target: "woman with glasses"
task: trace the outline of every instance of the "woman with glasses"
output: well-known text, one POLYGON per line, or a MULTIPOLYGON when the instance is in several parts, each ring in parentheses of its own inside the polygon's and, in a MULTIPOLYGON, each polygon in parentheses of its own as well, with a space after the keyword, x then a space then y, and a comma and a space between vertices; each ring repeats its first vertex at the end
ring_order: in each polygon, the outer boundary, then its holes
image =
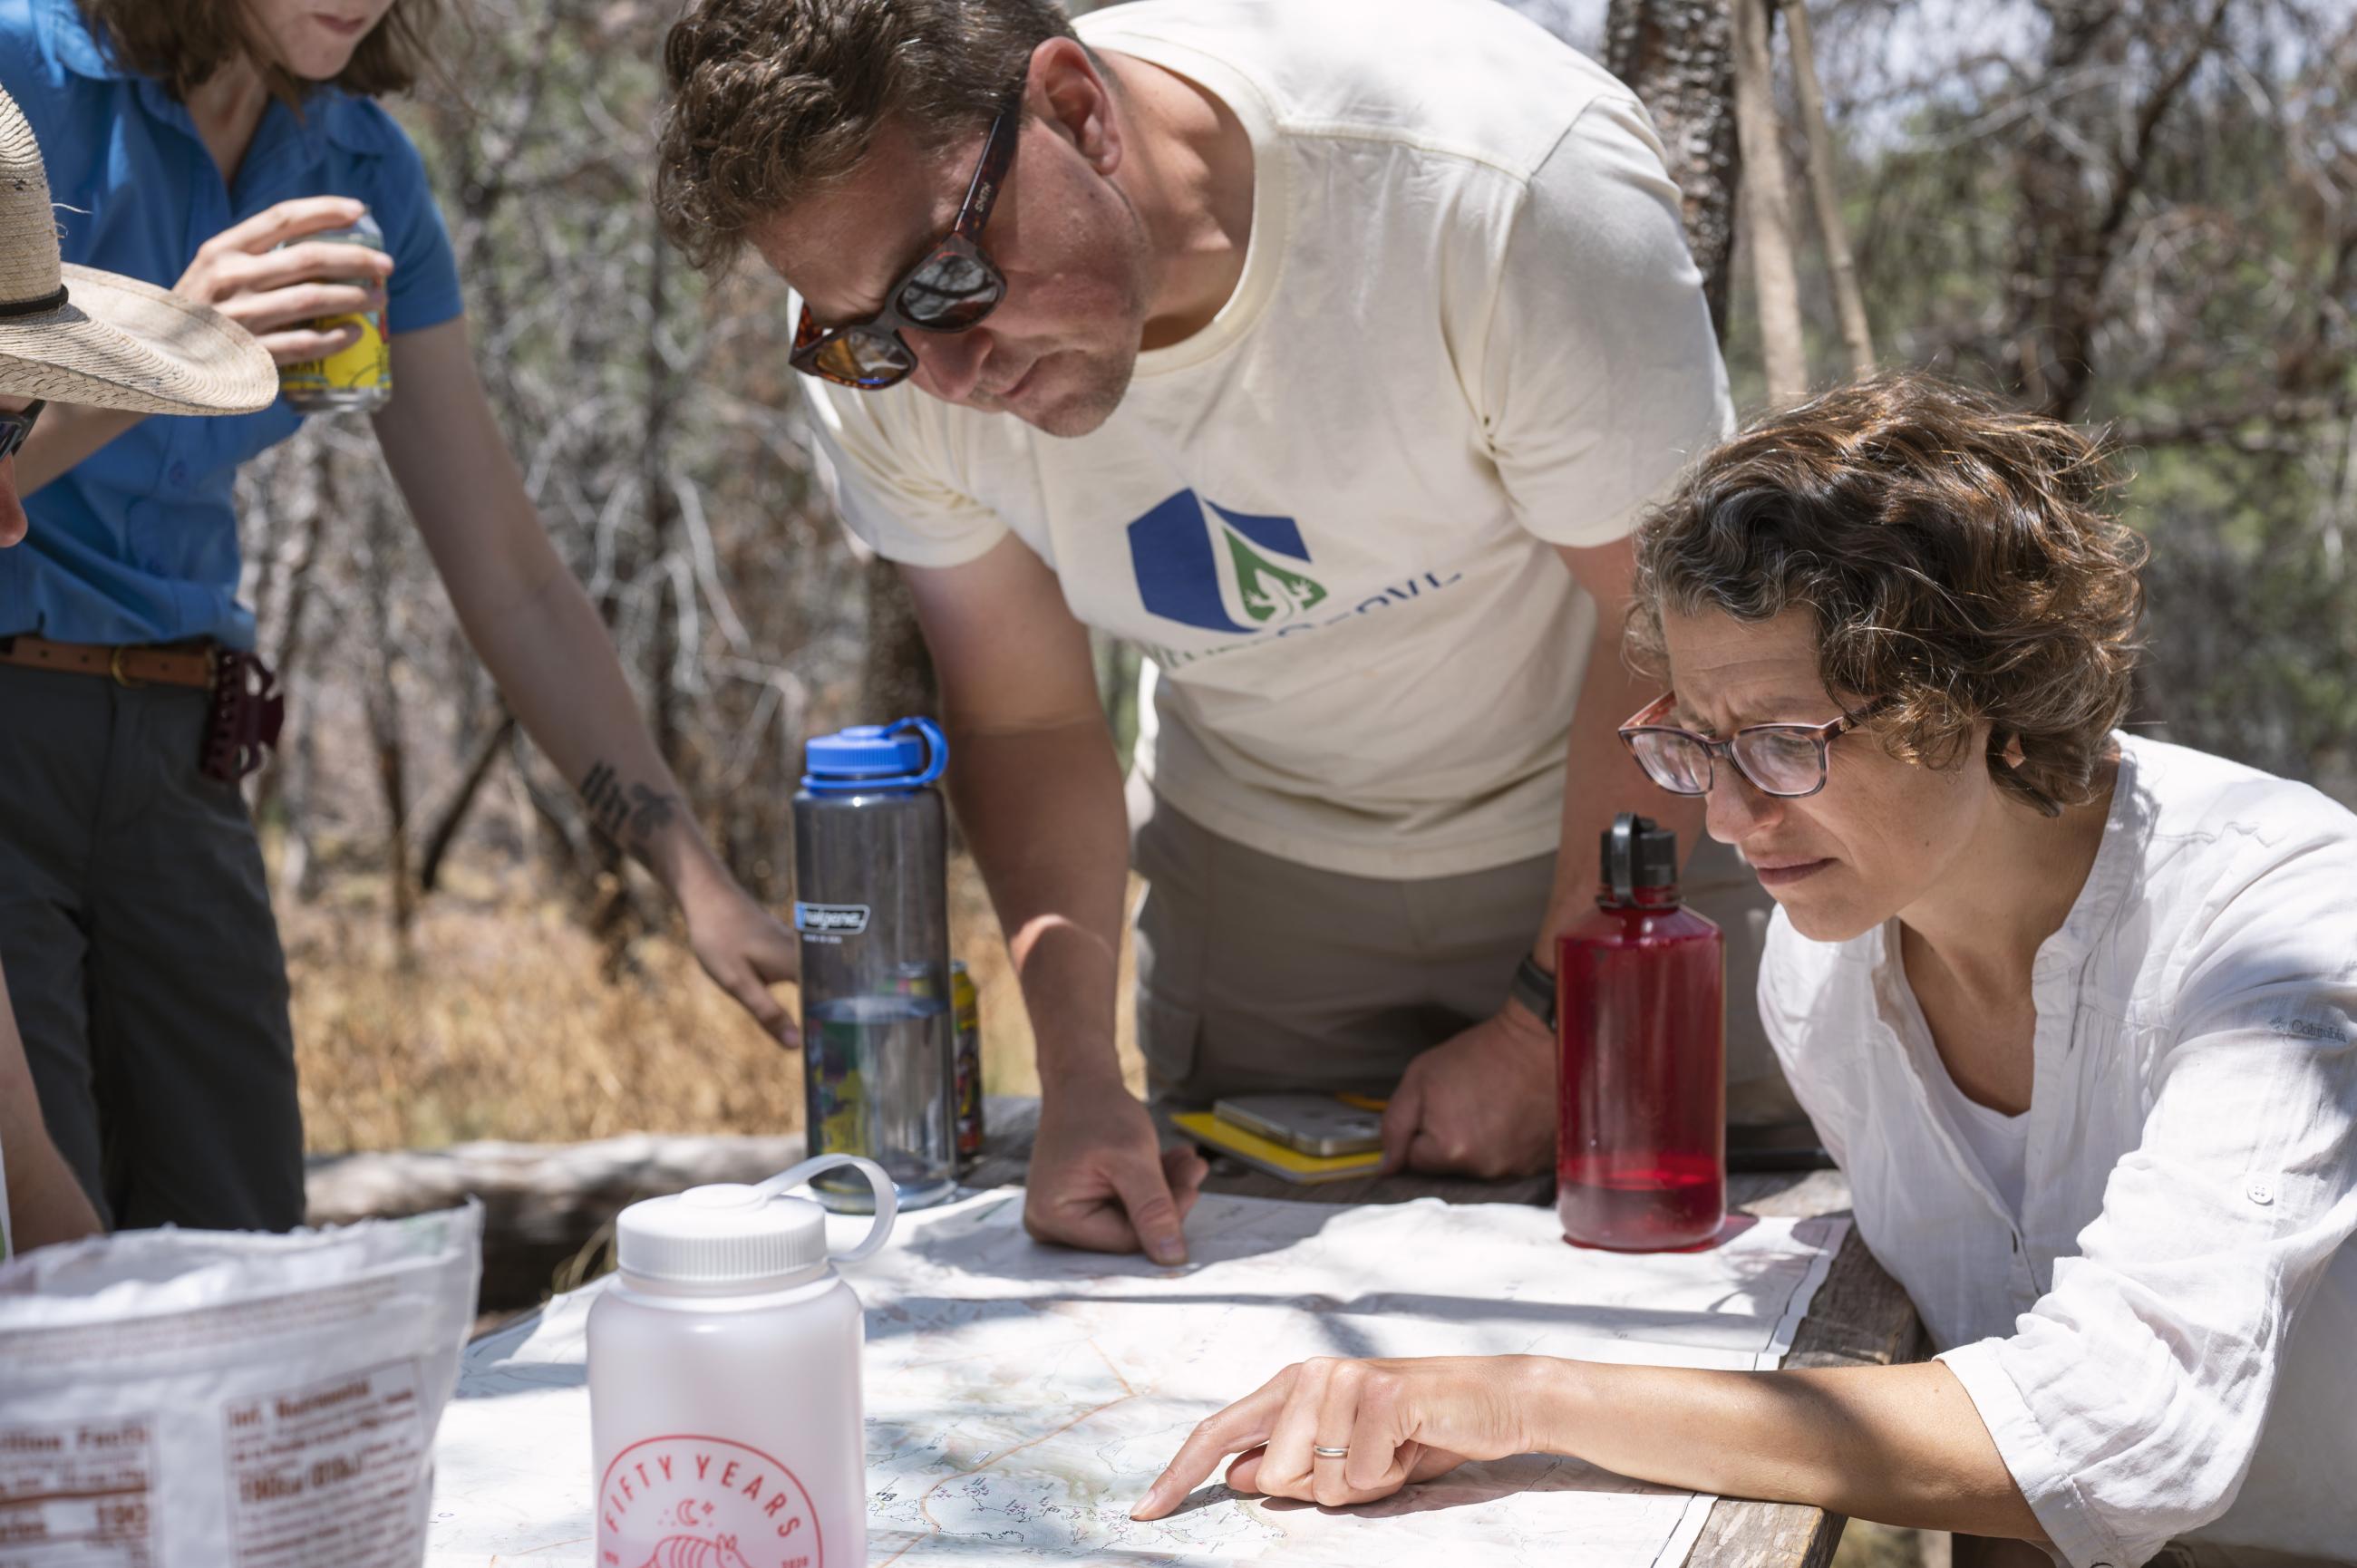
MULTIPOLYGON (((0 770, 16 788, 0 823, 0 941, 45 1114, 82 1184, 113 1224, 285 1229, 303 1219, 302 1143, 285 969, 252 823, 235 781, 276 727, 266 672, 253 673, 253 615, 241 601, 234 482, 240 465, 295 434, 304 416, 282 399, 255 413, 204 421, 123 409, 52 406, 16 457, 32 537, 0 559, 0 770), (208 711, 246 699, 252 724, 216 740, 208 711)), ((602 622, 547 538, 477 377, 452 251, 417 152, 376 96, 407 88, 425 67, 437 0, 26 0, 0 9, 0 77, 45 146, 64 257, 147 281, 245 327, 283 368, 335 355, 361 341, 360 317, 381 312, 394 392, 370 424, 466 632, 525 730, 587 798, 590 820, 642 860, 676 898, 702 964, 768 1030, 790 1038, 792 1026, 768 984, 793 975, 795 938, 737 885, 703 837, 645 727, 602 622), (382 232, 382 250, 336 239, 366 213, 382 232)))
POLYGON ((1668 689, 1621 732, 1638 764, 1665 790, 1706 797, 1709 832, 1738 848, 1778 902, 1759 998, 1784 1069, 1850 1179, 1860 1234, 1915 1303, 1940 1356, 1920 1366, 1729 1374, 1523 1359, 1301 1364, 1200 1425, 1139 1509, 1157 1517, 1232 1453, 1231 1486, 1337 1505, 1372 1498, 1472 1458, 1550 1450, 1667 1486, 1813 1504, 1855 1517, 1959 1532, 1986 1562, 2029 1541, 2070 1564, 2281 1564, 2357 1560, 2357 818, 2309 788, 2124 732, 2140 607, 2138 541, 2112 513, 2105 455, 2081 432, 1921 377, 1852 385, 1759 425, 1702 460, 1641 530, 1633 650, 1668 689))

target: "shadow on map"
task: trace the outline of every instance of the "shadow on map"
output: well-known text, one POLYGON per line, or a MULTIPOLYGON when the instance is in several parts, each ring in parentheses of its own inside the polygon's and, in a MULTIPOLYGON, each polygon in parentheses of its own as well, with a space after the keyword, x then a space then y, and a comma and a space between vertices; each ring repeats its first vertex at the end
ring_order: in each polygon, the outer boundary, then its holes
POLYGON ((1209 1234, 1189 1233, 1190 1261, 1178 1268, 1165 1268, 1139 1255, 1102 1254, 1031 1241, 1021 1233, 1019 1191, 1009 1193, 1005 1202, 979 1207, 904 1233, 894 1244, 937 1266, 1000 1280, 1078 1283, 1109 1278, 1182 1279, 1211 1265, 1269 1254, 1299 1245, 1324 1229, 1325 1220, 1350 1213, 1340 1207, 1318 1216, 1317 1228, 1304 1230, 1299 1215, 1271 1216, 1266 1227, 1232 1219, 1209 1234))
MULTIPOLYGON (((926 1227, 897 1244, 937 1268, 982 1278, 1088 1288, 1108 1280, 1182 1283, 1209 1267, 1286 1251, 1315 1239, 1331 1219, 1350 1217, 1354 1211, 1339 1206, 1318 1215, 1314 1230, 1300 1230, 1305 1212, 1321 1206, 1293 1204, 1265 1227, 1232 1219, 1205 1234, 1190 1233, 1189 1263, 1168 1269, 1140 1256, 1089 1252, 1031 1241, 1020 1228, 1020 1192, 1013 1192, 1001 1203, 980 1207, 926 1227)), ((1180 1301, 1313 1304, 1310 1295, 1135 1294, 1124 1290, 1117 1299, 1148 1302, 1180 1301)), ((1784 1266, 1782 1259, 1764 1253, 1756 1258, 1729 1257, 1738 1295, 1757 1278, 1770 1278, 1784 1266)), ((1756 1217, 1735 1214, 1706 1251, 1717 1249, 1758 1225, 1756 1217)), ((1402 1294, 1368 1299, 1404 1304, 1403 1310, 1466 1298, 1402 1294)), ((1572 1268, 1589 1252, 1566 1242, 1558 1254, 1572 1268)), ((1337 1303, 1341 1310, 1375 1310, 1362 1303, 1337 1303)), ((1073 1295, 1032 1297, 1042 1302, 1083 1299, 1073 1295)), ((1641 1308, 1618 1309, 1641 1320, 1647 1316, 1641 1308)), ((1515 1316, 1512 1304, 1483 1304, 1501 1306, 1502 1316, 1515 1316)), ((1700 1310, 1717 1312, 1727 1305, 1722 1300, 1700 1310)), ((855 1268, 844 1271, 856 1286, 859 1278, 855 1268)))
MULTIPOLYGON (((1304 1293, 1125 1294, 1115 1298, 1082 1293, 1058 1293, 970 1303, 975 1308, 1018 1308, 1027 1312, 1049 1311, 1060 1305, 1292 1306, 1315 1316, 1428 1317, 1456 1325, 1520 1323, 1554 1327, 1587 1327, 1594 1337, 1645 1337, 1642 1329, 1709 1321, 1711 1313, 1706 1308, 1669 1310, 1626 1305, 1574 1305, 1412 1293, 1383 1293, 1343 1299, 1304 1293)), ((930 1301, 929 1319, 938 1317, 939 1298, 930 1301)), ((878 1333, 871 1315, 869 1337, 878 1333)), ((977 1316, 1010 1316, 1006 1312, 981 1313, 977 1316)))
MULTIPOLYGON (((1060 1320, 1067 1336, 1085 1337, 1080 1320, 1062 1316, 1069 1308, 1146 1305, 1211 1308, 1226 1306, 1292 1308, 1309 1317, 1323 1341, 1316 1353, 1348 1358, 1394 1354, 1367 1332, 1371 1320, 1426 1319, 1458 1331, 1476 1324, 1522 1326, 1531 1334, 1527 1348, 1543 1353, 1556 1334, 1585 1339, 1638 1338, 1679 1343, 1678 1328, 1697 1326, 1699 1314, 1626 1305, 1587 1306, 1494 1300, 1469 1296, 1390 1293, 1341 1299, 1309 1294, 1219 1293, 1194 1295, 1156 1293, 1107 1297, 1082 1292, 1045 1293, 992 1299, 915 1296, 868 1310, 866 1338, 871 1344, 918 1332, 936 1332, 984 1323, 1025 1320, 1039 1322, 1053 1334, 1060 1320)), ((1695 1343, 1711 1344, 1706 1334, 1695 1334, 1695 1343)))

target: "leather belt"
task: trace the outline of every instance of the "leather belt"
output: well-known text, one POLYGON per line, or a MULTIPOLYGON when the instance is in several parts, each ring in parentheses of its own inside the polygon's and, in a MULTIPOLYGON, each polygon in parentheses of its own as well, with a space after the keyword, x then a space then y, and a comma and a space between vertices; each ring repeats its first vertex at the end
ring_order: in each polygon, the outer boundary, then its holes
POLYGON ((215 650, 210 644, 178 648, 146 645, 101 645, 59 642, 28 634, 0 639, 0 663, 111 678, 126 688, 157 684, 210 690, 216 680, 215 650))

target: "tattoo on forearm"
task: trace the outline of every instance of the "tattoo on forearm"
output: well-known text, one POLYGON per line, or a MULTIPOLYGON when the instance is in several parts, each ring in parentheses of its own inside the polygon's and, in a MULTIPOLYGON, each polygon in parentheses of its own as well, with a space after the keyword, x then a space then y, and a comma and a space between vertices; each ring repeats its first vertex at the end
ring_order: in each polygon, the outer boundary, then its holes
POLYGON ((673 822, 678 809, 676 797, 639 783, 624 785, 611 766, 602 760, 595 764, 582 782, 581 792, 595 824, 609 837, 633 850, 642 850, 673 822))

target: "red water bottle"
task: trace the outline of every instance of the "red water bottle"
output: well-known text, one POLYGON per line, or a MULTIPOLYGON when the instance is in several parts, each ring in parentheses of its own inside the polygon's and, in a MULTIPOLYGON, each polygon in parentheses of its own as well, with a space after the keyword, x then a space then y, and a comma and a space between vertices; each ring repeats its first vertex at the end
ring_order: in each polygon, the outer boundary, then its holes
POLYGON ((1602 837, 1602 874, 1596 911, 1558 939, 1559 1114, 1557 1210, 1567 1240, 1582 1245, 1626 1251, 1662 1251, 1705 1244, 1718 1231, 1726 1211, 1723 935, 1714 922, 1681 906, 1674 833, 1632 813, 1621 813, 1602 837))

